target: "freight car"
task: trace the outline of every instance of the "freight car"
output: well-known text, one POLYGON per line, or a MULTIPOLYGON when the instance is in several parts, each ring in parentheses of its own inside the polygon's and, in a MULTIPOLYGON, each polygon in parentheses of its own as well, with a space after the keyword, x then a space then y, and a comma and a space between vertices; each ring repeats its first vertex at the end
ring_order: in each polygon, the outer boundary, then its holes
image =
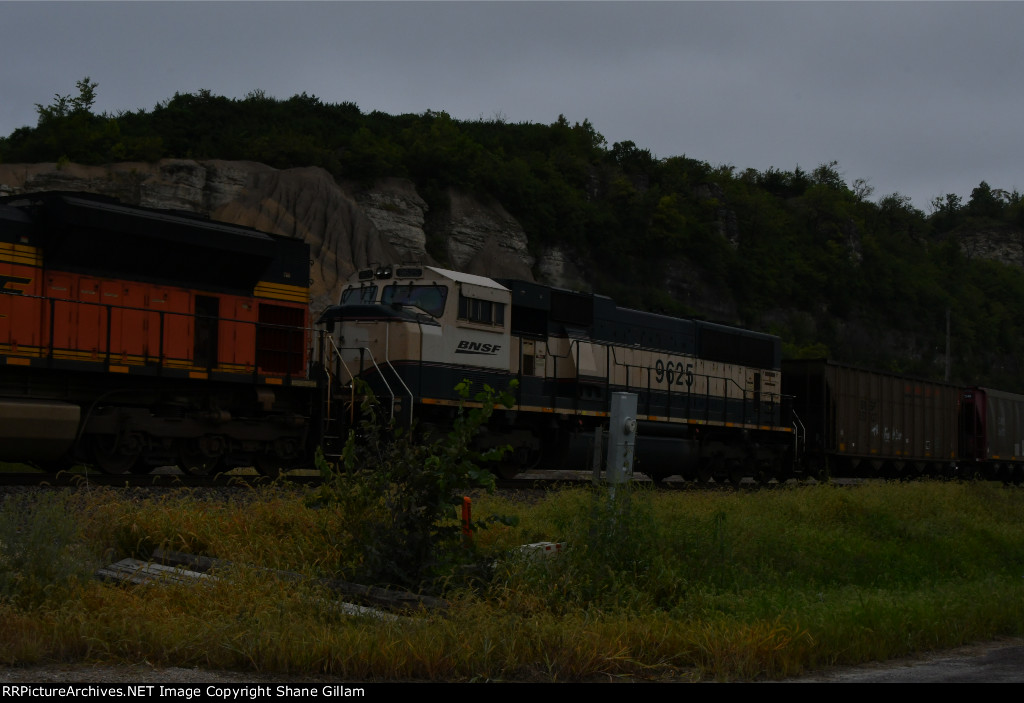
POLYGON ((271 475, 307 457, 319 434, 310 431, 319 409, 315 382, 308 380, 309 317, 308 304, 309 251, 306 243, 178 213, 126 206, 106 198, 72 193, 46 193, 3 198, 0 202, 0 460, 33 462, 58 467, 85 460, 108 472, 148 471, 154 465, 179 464, 191 472, 206 473, 223 466, 254 465, 271 475))
POLYGON ((960 420, 960 470, 967 475, 1020 483, 1024 476, 1024 395, 987 388, 965 388, 962 394, 960 420))
POLYGON ((926 381, 895 374, 878 372, 825 360, 787 360, 782 364, 784 393, 792 399, 794 412, 806 429, 800 460, 808 474, 820 476, 906 476, 919 474, 950 475, 955 473, 959 456, 959 434, 958 419, 962 388, 953 385, 926 381))
MULTIPOLYGON (((485 442, 513 446, 514 452, 502 471, 512 473, 535 468, 583 469, 590 466, 595 428, 607 420, 611 393, 624 390, 638 395, 637 469, 659 480, 675 474, 703 481, 715 477, 736 482, 747 476, 767 478, 781 473, 795 447, 793 428, 785 418, 780 387, 780 340, 773 336, 696 320, 680 319, 618 307, 610 298, 513 280, 495 280, 429 266, 383 266, 359 271, 341 292, 340 304, 327 309, 318 321, 332 332, 324 358, 336 387, 349 387, 353 379, 364 379, 398 419, 443 427, 449 422, 459 401, 452 390, 461 379, 502 389, 517 381, 514 407, 491 423, 485 442)), ((334 423, 344 422, 343 397, 336 397, 334 423)))

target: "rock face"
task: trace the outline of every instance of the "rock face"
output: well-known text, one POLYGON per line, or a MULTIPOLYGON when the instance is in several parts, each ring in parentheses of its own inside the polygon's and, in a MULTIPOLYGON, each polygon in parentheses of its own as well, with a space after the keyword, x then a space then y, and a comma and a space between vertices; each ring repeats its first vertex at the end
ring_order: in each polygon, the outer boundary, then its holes
POLYGON ((567 251, 557 247, 549 247, 542 252, 537 261, 538 278, 546 284, 557 287, 585 291, 590 291, 590 285, 586 279, 581 263, 567 251))
POLYGON ((994 260, 1024 268, 1024 233, 1019 230, 996 229, 978 231, 965 234, 960 239, 961 248, 967 258, 976 258, 994 260))
POLYGON ((535 260, 529 253, 526 235, 517 221, 513 218, 496 202, 484 203, 455 191, 449 191, 450 210, 441 228, 448 234, 446 241, 446 253, 450 267, 472 274, 533 280, 532 270, 535 260))
POLYGON ((434 263, 426 252, 425 221, 428 207, 411 182, 401 179, 385 179, 378 182, 372 190, 354 190, 356 200, 368 219, 374 224, 378 233, 390 243, 399 257, 396 262, 434 263))
MULTIPOLYGON (((356 270, 377 263, 436 263, 426 250, 427 205, 410 181, 386 178, 367 190, 348 184, 339 185, 325 170, 311 167, 279 170, 254 162, 201 161, 169 159, 154 163, 121 163, 104 166, 41 164, 0 164, 0 195, 56 190, 98 193, 138 206, 194 212, 215 219, 301 239, 310 244, 313 259, 311 292, 314 313, 336 300, 341 284, 356 270)), ((460 192, 451 192, 449 212, 437 221, 446 242, 447 266, 479 275, 533 279, 532 269, 535 263, 521 226, 497 203, 482 203, 460 192)), ((564 271, 565 264, 547 263, 543 270, 564 271)), ((575 273, 569 276, 557 275, 558 281, 581 282, 575 273)))

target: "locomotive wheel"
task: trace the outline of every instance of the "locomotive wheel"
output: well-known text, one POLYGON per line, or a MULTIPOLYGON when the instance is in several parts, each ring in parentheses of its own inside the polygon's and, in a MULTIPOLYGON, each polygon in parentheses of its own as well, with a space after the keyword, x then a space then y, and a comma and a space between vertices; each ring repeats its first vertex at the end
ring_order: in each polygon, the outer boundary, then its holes
POLYGON ((98 468, 105 473, 116 474, 125 474, 134 472, 137 467, 147 467, 139 461, 144 443, 140 435, 134 434, 118 435, 96 434, 91 437, 90 442, 91 458, 98 468))
POLYGON ((291 438, 279 438, 272 443, 264 446, 263 451, 259 451, 253 455, 254 466, 260 474, 269 478, 277 478, 291 469, 296 468, 301 457, 301 451, 295 440, 291 438))
POLYGON ((284 471, 281 459, 275 454, 271 452, 262 452, 254 455, 254 466, 259 474, 268 478, 275 479, 280 477, 284 471))
POLYGON ((521 466, 513 462, 500 462, 494 468, 494 472, 500 479, 509 480, 513 479, 522 472, 521 466))
POLYGON ((199 439, 193 438, 182 440, 179 450, 179 465, 182 470, 191 475, 204 476, 214 473, 219 469, 223 455, 223 442, 217 437, 204 437, 199 439))

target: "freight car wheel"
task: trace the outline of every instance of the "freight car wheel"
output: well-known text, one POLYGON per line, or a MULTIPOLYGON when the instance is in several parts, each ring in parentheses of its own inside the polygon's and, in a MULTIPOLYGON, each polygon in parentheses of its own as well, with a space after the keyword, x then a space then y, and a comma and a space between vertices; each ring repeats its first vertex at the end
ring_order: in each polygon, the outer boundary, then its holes
POLYGON ((698 484, 703 485, 707 484, 713 478, 714 472, 710 458, 701 458, 695 474, 695 479, 698 484))
POLYGON ((727 463, 727 476, 730 484, 737 489, 740 487, 747 472, 745 469, 744 463, 738 460, 732 460, 727 463))
POLYGON ((96 434, 91 436, 90 445, 90 452, 92 460, 103 473, 118 474, 132 473, 136 467, 141 465, 140 459, 144 445, 144 440, 140 435, 133 433, 122 435, 96 434))

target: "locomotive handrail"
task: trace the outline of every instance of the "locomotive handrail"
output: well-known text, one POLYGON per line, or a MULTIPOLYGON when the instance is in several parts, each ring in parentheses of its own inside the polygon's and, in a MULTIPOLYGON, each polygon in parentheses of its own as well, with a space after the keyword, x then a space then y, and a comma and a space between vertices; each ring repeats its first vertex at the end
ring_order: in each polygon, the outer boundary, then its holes
MULTIPOLYGON (((361 353, 365 352, 369 357, 369 361, 377 371, 390 397, 390 418, 394 420, 394 407, 397 396, 391 387, 379 364, 374 357, 369 347, 349 347, 345 346, 339 347, 335 344, 333 338, 330 338, 331 344, 334 349, 337 353, 338 358, 344 366, 350 378, 355 378, 348 367, 340 353, 342 351, 357 351, 361 353)), ((385 360, 385 364, 394 373, 395 377, 409 396, 413 398, 412 393, 390 361, 385 360)), ((410 402, 409 411, 409 418, 411 423, 413 417, 413 407, 414 403, 410 402)))
POLYGON ((798 461, 806 449, 806 428, 796 411, 791 409, 791 413, 793 418, 792 426, 794 431, 794 462, 798 461))
MULTIPOLYGON (((705 420, 710 420, 712 416, 710 400, 715 399, 722 400, 721 421, 728 421, 729 399, 728 387, 732 387, 737 390, 742 401, 742 420, 745 424, 749 419, 746 414, 748 401, 752 399, 748 391, 733 378, 725 376, 715 376, 708 374, 695 374, 695 378, 699 377, 704 380, 705 391, 701 394, 706 401, 702 414, 705 420), (723 381, 722 393, 712 393, 711 386, 714 381, 723 381)), ((634 349, 622 344, 602 343, 611 350, 612 362, 615 366, 625 369, 627 390, 629 386, 629 372, 632 367, 647 373, 648 408, 652 392, 651 376, 654 371, 653 367, 624 362, 617 359, 616 349, 634 349)), ((782 394, 777 392, 755 391, 761 394, 763 400, 758 405, 755 421, 760 421, 762 417, 761 406, 766 403, 770 406, 781 405, 782 394)), ((692 411, 692 398, 696 396, 691 385, 687 385, 686 391, 675 395, 683 395, 687 398, 685 411, 688 417, 692 411)), ((670 409, 673 392, 670 385, 667 391, 670 409)))
MULTIPOLYGON (((385 324, 385 357, 384 361, 391 370, 409 397, 409 421, 411 426, 413 419, 413 410, 415 403, 415 398, 411 391, 393 365, 390 359, 390 336, 391 324, 385 324)), ((392 419, 393 417, 393 411, 394 397, 392 403, 392 419)))
MULTIPOLYGON (((321 363, 327 376, 326 411, 326 416, 329 422, 331 415, 332 389, 332 383, 335 376, 330 360, 323 358, 325 354, 322 341, 325 337, 328 339, 334 351, 333 357, 343 366, 350 379, 353 378, 353 374, 344 360, 332 336, 324 330, 320 330, 321 342, 320 346, 321 352, 321 363)), ((350 425, 354 420, 355 387, 353 383, 350 388, 350 425)))
MULTIPOLYGON (((303 339, 297 351, 291 348, 295 340, 289 339, 287 348, 277 349, 263 349, 267 353, 274 353, 284 356, 282 369, 264 370, 263 373, 280 374, 292 376, 297 368, 301 368, 303 353, 310 330, 304 327, 214 315, 204 315, 193 312, 168 311, 151 308, 81 300, 45 295, 23 294, 19 298, 37 300, 48 309, 48 333, 44 332, 45 345, 40 347, 46 353, 39 353, 40 358, 54 359, 56 348, 55 341, 56 305, 63 304, 99 309, 105 313, 102 326, 103 343, 95 351, 97 357, 110 364, 117 353, 112 347, 114 329, 112 313, 116 310, 151 315, 159 320, 158 349, 156 354, 147 346, 140 355, 147 363, 155 360, 161 368, 166 364, 166 330, 168 317, 192 320, 212 320, 221 323, 250 326, 255 331, 273 329, 291 331, 303 330, 303 339), (290 361, 295 358, 300 362, 297 366, 290 361)), ((204 364, 208 372, 217 369, 218 359, 209 356, 204 364)), ((179 359, 198 364, 194 352, 179 359)), ((257 358, 253 358, 253 372, 258 369, 257 358)), ((257 347, 253 349, 258 356, 261 349, 257 347)))

